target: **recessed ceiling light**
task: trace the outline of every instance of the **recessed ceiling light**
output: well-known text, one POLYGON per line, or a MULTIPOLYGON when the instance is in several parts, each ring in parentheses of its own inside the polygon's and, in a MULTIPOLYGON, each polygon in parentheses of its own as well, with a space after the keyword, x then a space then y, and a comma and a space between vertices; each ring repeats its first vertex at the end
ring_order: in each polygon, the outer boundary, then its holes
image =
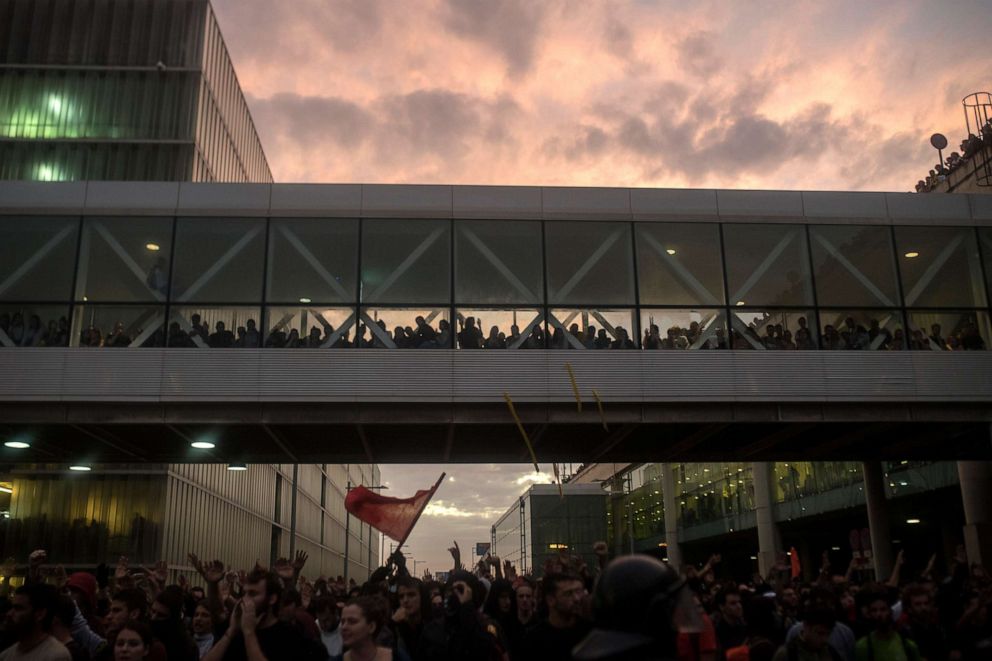
POLYGON ((211 449, 215 448, 215 444, 211 442, 207 441, 196 441, 191 443, 191 447, 198 449, 211 449))
POLYGON ((738 302, 737 300, 736 306, 741 306, 745 305, 745 301, 741 300, 739 300, 738 302))
POLYGON ((228 465, 227 470, 232 471, 247 471, 247 465, 243 463, 233 463, 228 465))
POLYGON ((155 243, 147 243, 145 247, 146 247, 147 250, 152 251, 159 251, 161 246, 155 243))
POLYGON ((30 447, 29 443, 22 441, 17 441, 14 440, 10 441, 6 441, 4 444, 6 447, 16 449, 25 449, 30 447))
POLYGON ((921 520, 916 518, 910 518, 906 520, 907 525, 908 524, 918 524, 922 521, 921 520))
POLYGON ((310 303, 312 299, 304 297, 299 299, 299 302, 304 303, 310 303))
POLYGON ((832 549, 830 550, 835 551, 840 551, 840 547, 838 546, 834 546, 830 548, 832 549))
POLYGON ((669 248, 671 249, 667 249, 666 251, 668 255, 675 255, 677 250, 669 248))
POLYGON ((908 251, 910 252, 906 252, 904 256, 907 258, 914 258, 918 257, 920 253, 916 251, 908 251))
POLYGON ((86 465, 69 465, 69 470, 73 471, 82 472, 86 472, 91 471, 91 467, 86 465))

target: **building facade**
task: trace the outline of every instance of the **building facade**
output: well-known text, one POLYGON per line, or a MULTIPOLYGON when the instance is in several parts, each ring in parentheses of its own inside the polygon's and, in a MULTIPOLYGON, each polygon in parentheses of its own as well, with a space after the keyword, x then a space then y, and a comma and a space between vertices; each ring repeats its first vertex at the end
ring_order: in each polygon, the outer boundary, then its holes
POLYGON ((519 571, 538 577, 543 576, 545 562, 556 557, 563 551, 582 558, 591 568, 598 562, 592 548, 594 544, 607 538, 607 495, 596 485, 568 485, 563 485, 561 494, 557 485, 532 485, 492 526, 492 553, 502 560, 510 560, 519 571))
POLYGON ((246 464, 242 470, 232 470, 225 464, 123 464, 91 466, 85 474, 66 472, 63 466, 4 466, 0 475, 0 548, 5 556, 24 560, 31 549, 48 549, 50 561, 68 567, 92 568, 125 555, 135 567, 165 560, 174 571, 193 572, 186 557, 192 552, 205 559, 220 559, 233 568, 250 569, 257 561, 267 565, 300 549, 309 555, 305 576, 344 575, 361 580, 378 566, 381 549, 380 533, 349 516, 343 508, 348 484, 379 484, 379 468, 371 465, 302 464, 295 467, 289 464, 246 464), (345 549, 349 566, 345 570, 345 549))
POLYGON ((0 179, 55 181, 98 180, 271 182, 272 176, 209 0, 135 0, 127 2, 100 0, 1 0, 0 5, 0 179))
MULTIPOLYGON (((921 570, 932 553, 943 561, 954 556, 957 545, 969 542, 962 506, 961 480, 972 469, 971 462, 900 461, 881 462, 833 461, 665 463, 583 467, 572 480, 578 483, 598 483, 611 495, 610 528, 614 553, 661 551, 675 564, 702 564, 714 553, 721 553, 735 575, 766 572, 779 554, 794 548, 808 577, 817 574, 825 553, 834 568, 846 568, 854 557, 867 557, 865 566, 881 573, 884 581, 898 549, 909 549, 906 572, 921 570), (885 517, 885 530, 872 530, 879 522, 871 513, 885 517), (603 480, 603 474, 618 469, 612 477, 603 480)), ((983 552, 982 544, 971 543, 969 549, 974 555, 983 552)))

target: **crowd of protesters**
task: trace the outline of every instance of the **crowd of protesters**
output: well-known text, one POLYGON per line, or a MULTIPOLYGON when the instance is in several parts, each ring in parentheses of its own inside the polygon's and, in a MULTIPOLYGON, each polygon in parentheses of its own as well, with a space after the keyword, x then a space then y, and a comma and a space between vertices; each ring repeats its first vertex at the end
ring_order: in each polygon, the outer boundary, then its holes
POLYGON ((497 661, 579 659, 677 659, 681 661, 919 661, 992 659, 992 581, 978 565, 969 566, 961 548, 946 572, 937 570, 935 556, 921 572, 905 576, 902 552, 884 584, 855 559, 843 574, 832 571, 826 552, 818 576, 803 580, 784 553, 768 576, 729 581, 718 554, 701 567, 690 565, 678 572, 648 556, 627 556, 609 561, 605 542, 595 543, 596 567, 565 551, 545 562, 540 578, 519 574, 512 564, 488 555, 470 570, 463 567, 457 542, 450 550, 454 563, 444 582, 409 574, 403 555, 397 551, 361 585, 338 578, 305 578, 306 553, 277 561, 273 567, 234 571, 222 562, 188 558, 197 575, 190 581, 164 564, 134 570, 123 557, 113 569, 103 566, 95 573, 48 570, 45 550, 32 552, 24 579, 5 571, 4 589, 20 586, 0 599, 5 612, 0 660, 133 660, 174 661, 368 659, 497 661))
MULTIPOLYGON (((347 329, 336 331, 333 326, 313 326, 305 337, 297 329, 278 324, 264 335, 253 318, 232 330, 221 320, 212 326, 198 314, 193 314, 186 329, 177 320, 170 323, 166 332, 160 328, 145 333, 141 328, 130 334, 121 320, 106 332, 91 324, 80 333, 79 346, 118 348, 134 347, 237 348, 306 348, 431 349, 456 348, 465 350, 500 349, 677 350, 702 349, 771 350, 935 350, 943 351, 986 350, 986 343, 974 319, 965 319, 948 333, 939 323, 905 333, 902 328, 888 329, 875 318, 860 324, 852 316, 837 324, 825 324, 818 338, 803 315, 794 319, 794 328, 759 317, 728 332, 722 327, 705 328, 697 320, 684 327, 675 324, 662 332, 657 324, 649 323, 640 341, 621 326, 604 327, 556 324, 546 333, 542 324, 531 324, 524 332, 515 324, 506 332, 494 324, 485 335, 479 321, 471 316, 459 320, 456 333, 446 319, 439 320, 436 327, 424 316, 417 316, 413 326, 396 326, 391 332, 383 321, 358 325, 353 338, 347 329)), ((0 343, 6 346, 67 346, 69 337, 69 323, 65 316, 44 323, 38 315, 0 314, 0 343)))

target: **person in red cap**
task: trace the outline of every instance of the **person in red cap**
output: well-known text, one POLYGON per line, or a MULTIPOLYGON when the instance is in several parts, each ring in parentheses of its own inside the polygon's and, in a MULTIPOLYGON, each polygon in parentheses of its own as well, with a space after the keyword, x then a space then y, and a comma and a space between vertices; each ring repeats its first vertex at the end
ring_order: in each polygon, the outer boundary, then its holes
POLYGON ((97 579, 91 574, 86 572, 77 572, 70 575, 66 581, 65 587, 92 631, 103 638, 104 632, 101 619, 96 616, 96 596, 98 589, 97 579))

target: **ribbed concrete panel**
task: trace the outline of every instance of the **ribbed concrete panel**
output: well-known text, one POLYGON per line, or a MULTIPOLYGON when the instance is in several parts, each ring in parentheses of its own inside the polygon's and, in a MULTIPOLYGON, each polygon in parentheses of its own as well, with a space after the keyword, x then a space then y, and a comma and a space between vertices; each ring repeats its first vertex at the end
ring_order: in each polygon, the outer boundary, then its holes
POLYGON ((733 352, 733 365, 728 374, 736 400, 741 401, 757 397, 762 401, 820 401, 825 398, 825 373, 822 353, 813 351, 777 352, 751 351, 733 352))
POLYGON ((162 349, 138 350, 116 349, 84 349, 67 354, 62 379, 62 399, 68 401, 81 401, 98 399, 128 401, 157 398, 161 391, 162 370, 164 357, 162 349))
POLYGON ((549 371, 546 351, 509 351, 502 353, 483 351, 461 351, 453 353, 453 373, 452 392, 458 401, 502 401, 504 392, 509 394, 513 401, 544 401, 548 394, 549 371))
POLYGON ((0 381, 0 391, 6 399, 27 400, 56 400, 61 397, 62 387, 62 374, 65 364, 66 352, 57 349, 41 348, 27 348, 23 349, 0 349, 0 363, 3 377, 0 381))
POLYGON ((547 367, 548 375, 548 400, 553 401, 574 401, 574 393, 566 364, 571 365, 582 400, 590 405, 594 405, 592 389, 596 389, 602 398, 617 401, 640 401, 643 396, 643 384, 641 374, 643 363, 641 352, 631 351, 609 351, 591 352, 569 351, 549 351, 547 367))
POLYGON ((976 360, 976 354, 972 352, 914 352, 912 356, 913 376, 917 390, 916 395, 918 399, 932 401, 961 401, 960 392, 988 393, 992 392, 992 366, 988 361, 976 360))
POLYGON ((917 391, 913 373, 912 352, 825 352, 821 354, 824 363, 820 374, 824 384, 823 391, 829 400, 852 402, 898 400, 914 400, 917 391))
POLYGON ((166 349, 161 351, 167 355, 161 370, 161 400, 166 401, 254 401, 259 399, 260 382, 259 367, 262 352, 237 349, 166 349))
POLYGON ((0 401, 10 401, 289 402, 502 402, 505 391, 516 401, 571 402, 575 398, 566 365, 571 364, 583 401, 593 403, 592 388, 606 401, 619 402, 853 402, 992 402, 992 352, 788 352, 504 351, 275 350, 125 349, 1 349, 0 356, 7 377, 0 382, 0 401))
POLYGON ((670 351, 643 352, 642 384, 644 401, 656 402, 673 401, 733 401, 733 395, 728 391, 732 380, 732 364, 722 352, 712 351, 684 352, 670 351))
POLYGON ((451 401, 452 363, 452 352, 440 350, 436 351, 396 351, 368 349, 341 352, 341 357, 334 356, 334 352, 326 352, 328 361, 334 361, 334 374, 341 379, 341 383, 335 387, 336 397, 348 401, 385 402, 451 401))

